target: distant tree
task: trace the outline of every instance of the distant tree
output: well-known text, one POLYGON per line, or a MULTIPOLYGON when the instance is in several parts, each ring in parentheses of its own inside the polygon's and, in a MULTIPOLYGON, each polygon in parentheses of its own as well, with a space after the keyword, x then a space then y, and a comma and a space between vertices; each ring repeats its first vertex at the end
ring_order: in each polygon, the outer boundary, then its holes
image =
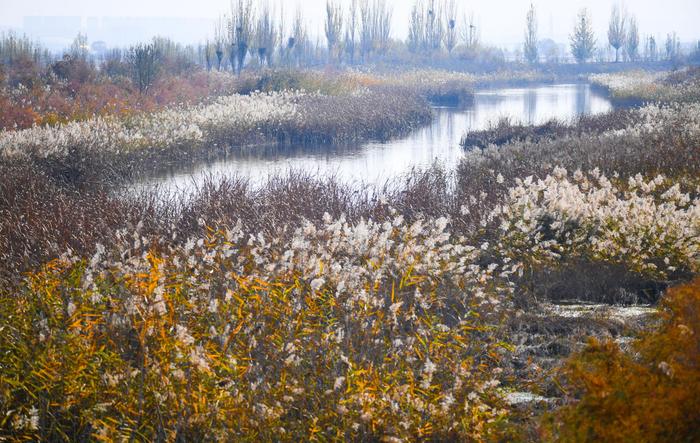
MULTIPOLYGON (((220 16, 215 24, 214 35, 214 52, 217 62, 217 70, 221 71, 224 55, 224 50, 226 43, 226 20, 225 16, 220 16)), ((232 70, 236 68, 232 65, 235 63, 235 58, 231 59, 232 66, 232 70)))
POLYGON ((434 0, 428 0, 427 7, 425 14, 425 28, 426 36, 425 41, 428 45, 427 49, 432 52, 440 50, 442 42, 444 38, 444 32, 445 32, 442 21, 440 18, 442 16, 441 12, 440 3, 438 3, 434 0))
POLYGON ((429 53, 439 51, 445 38, 445 27, 449 26, 449 22, 445 25, 442 20, 443 16, 441 4, 433 0, 428 0, 425 2, 422 0, 416 0, 412 10, 409 29, 408 47, 412 52, 423 51, 429 53))
POLYGON ((301 9, 297 9, 293 25, 292 35, 288 40, 287 46, 294 57, 296 65, 299 65, 304 58, 309 45, 308 33, 307 32, 301 9))
POLYGON ((37 65, 49 62, 51 58, 47 50, 43 48, 37 43, 28 38, 26 35, 20 37, 12 32, 2 32, 0 35, 0 63, 8 67, 19 62, 30 61, 37 65))
POLYGON ((203 45, 200 45, 199 50, 200 63, 205 66, 207 71, 211 71, 212 65, 212 52, 208 52, 211 44, 207 37, 203 45))
POLYGON ((217 57, 215 50, 215 45, 208 38, 204 44, 201 50, 204 61, 207 71, 211 71, 214 62, 214 58, 217 57))
POLYGON ((359 29, 360 45, 360 53, 362 62, 365 62, 367 57, 370 55, 374 48, 374 40, 373 36, 374 32, 374 12, 371 3, 367 0, 362 0, 360 7, 360 11, 359 15, 360 19, 359 29))
POLYGON ((119 77, 129 77, 132 71, 127 59, 126 55, 122 49, 118 48, 113 48, 105 54, 101 67, 101 71, 112 78, 119 77))
POLYGON ((277 42, 276 44, 279 51, 279 56, 281 63, 285 63, 287 59, 287 41, 284 39, 287 33, 285 17, 284 2, 279 2, 279 18, 277 30, 277 42))
POLYGON ((525 58, 530 64, 534 64, 538 62, 539 57, 538 50, 538 35, 537 37, 538 27, 535 9, 533 4, 531 4, 526 17, 526 22, 525 41, 523 46, 523 50, 525 58))
POLYGON ((626 50, 627 56, 630 61, 637 61, 639 57, 639 48, 640 40, 637 22, 635 17, 633 15, 629 20, 629 29, 627 33, 627 37, 625 43, 626 50))
POLYGON ((610 59, 610 51, 608 47, 599 46, 594 49, 594 61, 597 63, 604 63, 609 61, 610 59))
POLYGON ((543 40, 539 42, 538 47, 548 63, 559 63, 560 57, 559 48, 557 44, 554 40, 548 38, 543 40))
POLYGON ((444 44, 449 54, 451 54, 457 43, 457 37, 458 33, 457 24, 457 9, 455 0, 447 0, 444 12, 445 18, 445 29, 444 44))
POLYGON ((689 61, 692 63, 700 63, 700 41, 698 41, 694 48, 689 57, 689 61))
POLYGON ((70 57, 75 60, 87 61, 89 53, 88 36, 79 32, 74 39, 71 45, 70 52, 70 57))
POLYGON ((373 14, 374 32, 371 34, 375 49, 381 54, 385 54, 388 48, 391 35, 391 25, 393 12, 390 6, 388 6, 386 0, 376 0, 374 4, 374 10, 373 14))
POLYGON ((269 6, 266 2, 263 7, 258 18, 255 34, 255 45, 257 49, 257 53, 261 65, 267 64, 268 68, 272 63, 272 59, 277 42, 277 30, 273 21, 272 14, 269 6))
POLYGON ((677 35, 675 31, 667 35, 666 44, 665 42, 666 58, 669 60, 674 60, 680 56, 680 42, 677 35))
POLYGON ((149 44, 139 44, 131 47, 128 52, 127 57, 127 61, 131 69, 132 77, 134 83, 138 88, 140 93, 143 94, 149 90, 156 80, 159 74, 161 59, 161 53, 154 42, 149 44))
POLYGON ((196 63, 196 55, 194 47, 190 46, 185 46, 168 38, 157 36, 152 41, 160 55, 160 62, 161 68, 169 73, 179 75, 193 69, 196 63))
POLYGON ((425 47, 425 24, 422 1, 418 0, 414 4, 411 12, 409 28, 408 43, 407 42, 408 47, 411 52, 417 52, 425 47))
POLYGON ((584 8, 579 12, 573 34, 570 37, 571 52, 578 63, 584 63, 592 57, 595 51, 596 41, 592 28, 591 20, 589 16, 588 11, 584 8))
POLYGON ((656 40, 653 36, 649 36, 646 40, 645 47, 645 55, 647 61, 657 61, 658 57, 658 50, 656 40))
POLYGON ((358 28, 359 21, 358 20, 358 0, 351 0, 349 8, 345 31, 344 47, 350 64, 355 64, 355 54, 357 50, 358 28))
POLYGON ((619 49, 622 48, 626 41, 626 16, 625 12, 620 10, 619 6, 615 5, 612 10, 611 16, 608 29, 608 39, 609 43, 615 50, 615 62, 619 62, 619 49))
POLYGON ((469 52, 476 52, 479 45, 479 35, 475 20, 474 13, 470 13, 468 19, 466 15, 463 18, 463 25, 461 30, 462 36, 462 40, 466 47, 469 52))
POLYGON ((326 5, 326 10, 324 30, 327 42, 329 61, 334 60, 339 54, 339 45, 341 40, 343 25, 343 14, 342 7, 331 0, 327 0, 326 5))
POLYGON ((254 32, 253 26, 254 14, 252 0, 237 0, 232 2, 232 14, 229 23, 229 31, 231 54, 231 63, 236 63, 235 69, 239 76, 245 65, 245 61, 249 50, 253 40, 254 32))

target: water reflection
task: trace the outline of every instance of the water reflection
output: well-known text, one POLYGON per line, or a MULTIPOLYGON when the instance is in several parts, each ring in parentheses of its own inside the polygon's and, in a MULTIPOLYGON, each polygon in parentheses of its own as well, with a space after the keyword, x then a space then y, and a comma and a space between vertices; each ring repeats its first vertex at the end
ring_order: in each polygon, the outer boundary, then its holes
POLYGON ((466 109, 446 108, 436 108, 433 124, 414 131, 406 137, 385 143, 372 142, 354 146, 333 147, 325 146, 288 147, 283 149, 276 147, 259 147, 247 149, 215 162, 205 163, 174 171, 142 181, 137 188, 157 186, 166 192, 177 190, 188 191, 207 176, 228 176, 235 175, 247 177, 254 183, 262 182, 271 175, 283 173, 291 169, 322 175, 334 175, 345 181, 380 184, 415 167, 426 167, 437 161, 449 168, 455 167, 464 153, 458 143, 466 131, 486 128, 489 124, 503 117, 529 124, 541 124, 552 118, 569 119, 581 114, 592 114, 605 112, 611 109, 610 102, 590 89, 586 83, 486 90, 477 93, 473 104, 466 109))

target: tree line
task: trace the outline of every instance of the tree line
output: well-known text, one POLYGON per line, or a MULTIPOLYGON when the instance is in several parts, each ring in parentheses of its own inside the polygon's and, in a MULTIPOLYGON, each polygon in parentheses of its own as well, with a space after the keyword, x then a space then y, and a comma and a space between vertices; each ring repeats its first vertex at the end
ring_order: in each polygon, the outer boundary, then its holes
MULTIPOLYGON (((424 58, 437 57, 454 57, 464 60, 477 60, 480 53, 491 51, 503 57, 503 52, 482 44, 473 14, 460 16, 457 0, 415 0, 408 21, 408 35, 404 42, 392 39, 392 9, 386 0, 352 0, 345 6, 338 0, 327 0, 324 14, 323 35, 312 41, 300 10, 289 26, 285 22, 285 12, 282 5, 275 13, 267 2, 255 8, 252 0, 234 0, 230 12, 220 17, 215 26, 213 39, 204 44, 205 63, 208 69, 228 69, 240 73, 247 63, 254 63, 258 66, 286 65, 291 66, 328 63, 353 65, 383 58, 388 55, 395 60, 402 51, 405 58, 413 54, 424 58)), ((614 6, 611 13, 607 36, 607 48, 614 50, 615 62, 674 60, 681 56, 680 42, 675 32, 668 34, 665 45, 661 48, 653 36, 641 37, 636 17, 619 6, 614 6)), ((598 43, 589 12, 584 8, 578 13, 569 38, 569 50, 575 62, 582 63, 604 59, 605 42, 598 43)), ((527 12, 524 40, 521 54, 515 57, 532 64, 539 63, 542 58, 538 33, 537 11, 532 3, 527 12)))
MULTIPOLYGON (((607 32, 607 43, 615 52, 615 63, 619 62, 623 59, 630 62, 644 61, 675 60, 681 56, 681 47, 679 38, 675 32, 668 34, 664 48, 666 52, 661 52, 654 36, 648 36, 644 38, 644 53, 640 53, 641 38, 636 17, 616 4, 612 9, 607 32)), ((586 8, 580 10, 577 16, 573 30, 569 37, 570 52, 577 63, 585 63, 594 58, 596 51, 605 48, 599 48, 597 39, 593 30, 592 20, 586 8)), ((531 64, 535 64, 539 62, 537 18, 535 7, 531 4, 526 17, 526 28, 523 49, 524 59, 531 64)))
MULTIPOLYGON (((322 35, 314 36, 309 32, 301 10, 289 15, 281 2, 275 8, 269 3, 250 0, 233 0, 229 11, 219 17, 213 28, 213 37, 198 45, 181 45, 162 37, 124 49, 115 49, 101 53, 98 58, 89 51, 87 36, 79 34, 69 51, 57 65, 57 69, 67 69, 69 59, 88 60, 99 63, 102 70, 111 75, 130 76, 142 92, 146 91, 161 70, 177 74, 201 65, 208 70, 225 70, 240 73, 249 65, 260 67, 282 66, 295 67, 335 64, 353 65, 378 62, 393 64, 435 63, 446 60, 453 62, 452 66, 499 66, 506 62, 505 51, 483 43, 474 13, 460 13, 457 0, 415 0, 408 18, 408 35, 403 41, 392 38, 393 10, 386 0, 326 0, 322 35)), ((635 16, 617 5, 611 10, 606 39, 599 41, 594 33, 592 20, 588 10, 582 8, 577 15, 569 39, 569 52, 577 63, 606 60, 605 49, 610 47, 616 62, 679 60, 683 57, 680 41, 675 32, 669 33, 664 42, 658 42, 654 36, 642 36, 635 16)), ((0 37, 0 78, 4 66, 26 63, 47 64, 56 59, 39 45, 27 39, 8 34, 0 37)), ((546 44, 558 54, 560 49, 553 41, 539 38, 537 10, 531 3, 525 15, 525 29, 521 51, 515 54, 515 59, 534 64, 560 60, 545 53, 546 44)), ((700 44, 687 58, 700 61, 700 44)))

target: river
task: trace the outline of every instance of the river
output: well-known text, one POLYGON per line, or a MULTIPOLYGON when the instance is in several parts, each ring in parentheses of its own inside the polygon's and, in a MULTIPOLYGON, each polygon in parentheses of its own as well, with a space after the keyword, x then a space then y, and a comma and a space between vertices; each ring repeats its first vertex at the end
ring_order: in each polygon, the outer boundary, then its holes
POLYGON ((543 123, 553 118, 568 120, 582 114, 604 113, 612 109, 610 101, 586 83, 544 85, 515 88, 484 89, 476 92, 473 103, 465 107, 434 107, 435 117, 431 124, 415 130, 404 137, 386 142, 370 142, 347 146, 305 146, 279 147, 273 146, 248 148, 212 162, 206 162, 170 170, 140 181, 135 185, 136 189, 156 187, 166 193, 180 192, 186 195, 207 177, 236 176, 248 177, 253 184, 262 183, 272 175, 298 170, 322 176, 333 175, 346 182, 370 184, 382 184, 415 168, 425 168, 436 162, 448 168, 454 168, 465 153, 458 143, 467 131, 487 128, 489 124, 503 117, 529 124, 543 123))

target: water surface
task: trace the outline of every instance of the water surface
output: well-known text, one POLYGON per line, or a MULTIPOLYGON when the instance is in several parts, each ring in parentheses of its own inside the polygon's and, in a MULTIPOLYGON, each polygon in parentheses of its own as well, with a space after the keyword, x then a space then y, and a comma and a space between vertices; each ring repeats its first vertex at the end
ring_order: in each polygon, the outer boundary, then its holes
POLYGON ((439 107, 434 109, 435 117, 431 124, 416 130, 402 138, 381 143, 373 142, 341 147, 329 146, 255 147, 231 154, 221 160, 179 168, 141 181, 136 188, 158 187, 165 192, 181 191, 190 192, 206 177, 239 176, 249 178, 253 184, 263 183, 269 176, 297 170, 323 176, 333 175, 344 181, 380 185, 417 167, 425 168, 436 162, 453 169, 465 153, 458 143, 467 131, 484 129, 502 117, 528 124, 541 124, 553 118, 568 120, 578 115, 602 113, 612 109, 611 103, 603 96, 592 90, 588 84, 560 84, 517 88, 503 88, 479 91, 475 95, 473 104, 460 108, 439 107))

